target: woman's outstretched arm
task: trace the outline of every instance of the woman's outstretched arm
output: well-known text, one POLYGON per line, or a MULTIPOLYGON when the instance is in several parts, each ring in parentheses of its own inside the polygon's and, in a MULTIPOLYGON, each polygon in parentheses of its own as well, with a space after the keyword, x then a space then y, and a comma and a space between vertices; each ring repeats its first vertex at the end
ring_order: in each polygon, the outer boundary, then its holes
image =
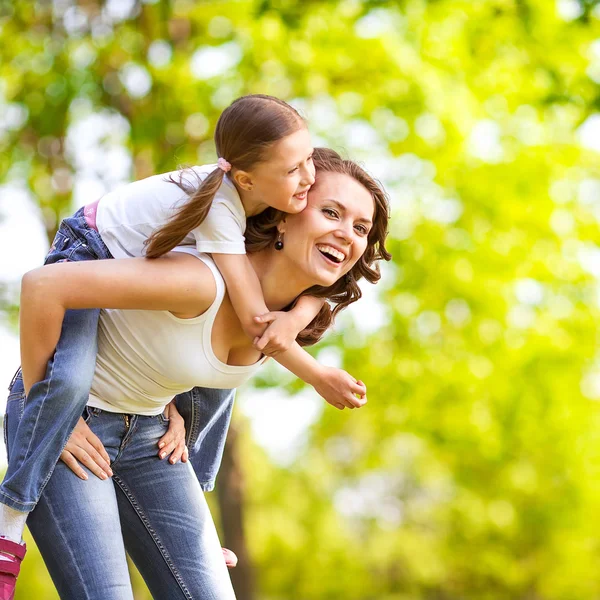
POLYGON ((181 253, 173 253, 154 260, 140 258, 62 263, 44 266, 24 274, 21 287, 20 328, 20 341, 24 386, 27 394, 35 382, 43 379, 47 363, 51 357, 58 342, 65 311, 69 309, 104 308, 154 310, 167 310, 182 318, 192 318, 205 312, 214 300, 216 293, 216 285, 210 269, 196 257, 181 253))

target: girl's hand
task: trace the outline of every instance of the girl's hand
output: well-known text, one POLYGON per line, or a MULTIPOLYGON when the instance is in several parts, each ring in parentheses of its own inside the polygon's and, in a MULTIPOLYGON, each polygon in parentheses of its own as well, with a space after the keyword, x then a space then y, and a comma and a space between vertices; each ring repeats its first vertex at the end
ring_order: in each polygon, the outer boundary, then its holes
POLYGON ((261 338, 255 337, 253 344, 255 348, 267 356, 275 356, 288 350, 296 339, 297 335, 301 330, 295 317, 291 312, 273 311, 254 318, 256 323, 263 324, 270 323, 261 338))
POLYGON ((343 370, 332 367, 322 367, 320 376, 314 386, 315 390, 330 404, 340 410, 347 408, 353 409, 362 407, 367 401, 366 394, 367 390, 365 385, 362 381, 354 379, 350 374, 343 370))
POLYGON ((169 421, 169 427, 167 433, 159 440, 158 444, 159 450, 158 455, 161 460, 170 455, 169 462, 174 465, 179 459, 183 462, 187 462, 188 458, 188 450, 185 441, 186 436, 185 423, 183 418, 178 411, 174 400, 166 406, 164 414, 169 421))
POLYGON ((110 459, 101 441, 91 430, 83 418, 80 418, 63 451, 60 458, 77 476, 84 480, 89 479, 86 471, 82 468, 81 464, 85 465, 90 471, 100 479, 105 480, 113 475, 110 465, 110 459))

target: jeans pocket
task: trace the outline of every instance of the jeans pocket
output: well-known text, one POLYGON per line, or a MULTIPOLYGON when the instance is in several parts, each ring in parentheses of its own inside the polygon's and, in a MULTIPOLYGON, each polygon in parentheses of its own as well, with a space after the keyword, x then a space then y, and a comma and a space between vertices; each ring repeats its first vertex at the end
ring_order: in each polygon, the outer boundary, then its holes
POLYGON ((165 416, 164 413, 160 413, 157 417, 158 420, 163 424, 168 426, 170 422, 170 419, 165 416))

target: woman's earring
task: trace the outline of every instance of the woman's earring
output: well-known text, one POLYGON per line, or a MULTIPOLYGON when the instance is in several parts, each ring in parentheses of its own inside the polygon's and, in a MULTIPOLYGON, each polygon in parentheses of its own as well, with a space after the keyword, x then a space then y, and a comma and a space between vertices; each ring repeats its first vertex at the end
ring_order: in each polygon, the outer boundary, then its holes
POLYGON ((278 233, 278 236, 276 241, 274 245, 275 249, 279 251, 283 249, 283 237, 281 233, 278 233))

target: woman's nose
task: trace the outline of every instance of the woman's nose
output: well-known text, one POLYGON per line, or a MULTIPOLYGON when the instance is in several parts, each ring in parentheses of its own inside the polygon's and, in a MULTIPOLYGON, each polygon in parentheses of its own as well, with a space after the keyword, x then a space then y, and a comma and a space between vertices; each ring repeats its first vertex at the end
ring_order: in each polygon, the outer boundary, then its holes
POLYGON ((351 223, 345 221, 341 221, 336 231, 336 235, 344 240, 349 244, 352 243, 352 233, 353 227, 351 223))

